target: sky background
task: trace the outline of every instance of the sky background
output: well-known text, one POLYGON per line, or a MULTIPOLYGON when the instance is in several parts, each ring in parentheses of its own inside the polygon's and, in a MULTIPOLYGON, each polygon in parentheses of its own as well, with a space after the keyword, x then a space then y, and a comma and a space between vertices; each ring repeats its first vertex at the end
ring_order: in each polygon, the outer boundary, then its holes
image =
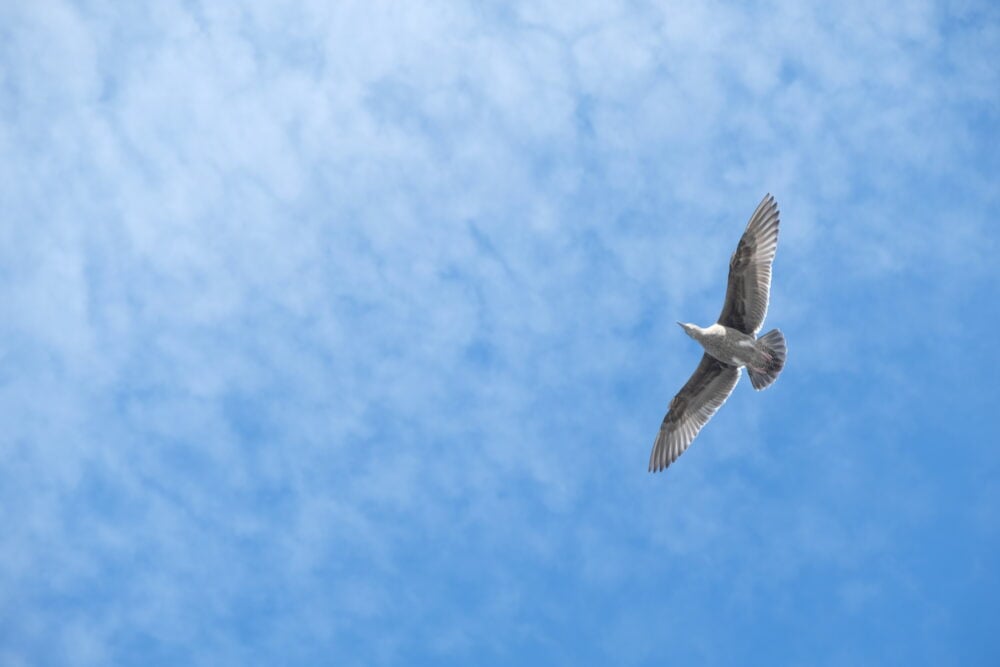
POLYGON ((1000 660, 1000 419, 996 413, 1000 303, 1000 10, 995 2, 688 2, 270 2, 230 2, 0 2, 0 665, 44 665, 997 664, 1000 660), (767 327, 783 329, 790 358, 777 384, 757 394, 745 379, 688 451, 665 474, 647 474, 648 455, 667 405, 702 354, 674 322, 713 323, 722 305, 729 254, 764 193, 775 194, 783 216, 767 327))

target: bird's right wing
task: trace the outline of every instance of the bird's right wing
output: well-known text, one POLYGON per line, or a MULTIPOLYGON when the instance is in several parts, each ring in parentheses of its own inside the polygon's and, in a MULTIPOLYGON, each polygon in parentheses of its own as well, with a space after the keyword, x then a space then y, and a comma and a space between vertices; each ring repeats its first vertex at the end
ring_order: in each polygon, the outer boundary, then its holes
POLYGON ((649 471, 656 472, 665 469, 685 451, 701 429, 724 403, 732 392, 740 377, 740 368, 725 364, 706 353, 690 379, 672 400, 662 423, 650 457, 649 471))

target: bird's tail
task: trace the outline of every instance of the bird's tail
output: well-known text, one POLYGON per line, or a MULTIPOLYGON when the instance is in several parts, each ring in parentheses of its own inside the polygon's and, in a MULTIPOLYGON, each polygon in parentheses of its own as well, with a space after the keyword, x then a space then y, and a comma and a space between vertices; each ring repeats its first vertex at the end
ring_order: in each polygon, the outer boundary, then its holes
POLYGON ((782 370, 786 359, 786 343, 783 335, 779 329, 773 329, 756 341, 757 350, 762 353, 763 361, 762 368, 758 369, 748 366, 747 369, 754 389, 761 390, 769 386, 775 381, 782 370))

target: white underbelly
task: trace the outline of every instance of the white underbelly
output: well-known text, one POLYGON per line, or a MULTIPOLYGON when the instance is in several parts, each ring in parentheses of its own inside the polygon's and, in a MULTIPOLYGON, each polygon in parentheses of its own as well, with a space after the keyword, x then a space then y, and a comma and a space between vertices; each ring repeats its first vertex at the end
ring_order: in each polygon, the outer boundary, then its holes
POLYGON ((754 344, 752 340, 742 341, 707 341, 704 345, 705 351, 713 357, 722 362, 732 366, 741 367, 748 365, 753 359, 755 348, 754 344))

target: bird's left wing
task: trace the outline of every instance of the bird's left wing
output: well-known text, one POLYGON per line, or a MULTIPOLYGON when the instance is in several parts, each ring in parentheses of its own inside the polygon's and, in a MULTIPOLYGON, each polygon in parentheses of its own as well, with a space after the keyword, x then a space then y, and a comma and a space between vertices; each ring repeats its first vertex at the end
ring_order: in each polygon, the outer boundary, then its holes
POLYGON ((740 377, 740 368, 725 364, 706 353, 690 379, 672 400, 662 423, 650 457, 649 471, 654 472, 665 469, 685 451, 701 429, 724 403, 732 392, 740 377))
POLYGON ((762 325, 767 312, 771 280, 772 266, 776 251, 779 227, 779 212, 773 196, 767 195, 761 202, 752 216, 731 259, 725 303, 718 321, 722 325, 733 328, 754 336, 762 325))

